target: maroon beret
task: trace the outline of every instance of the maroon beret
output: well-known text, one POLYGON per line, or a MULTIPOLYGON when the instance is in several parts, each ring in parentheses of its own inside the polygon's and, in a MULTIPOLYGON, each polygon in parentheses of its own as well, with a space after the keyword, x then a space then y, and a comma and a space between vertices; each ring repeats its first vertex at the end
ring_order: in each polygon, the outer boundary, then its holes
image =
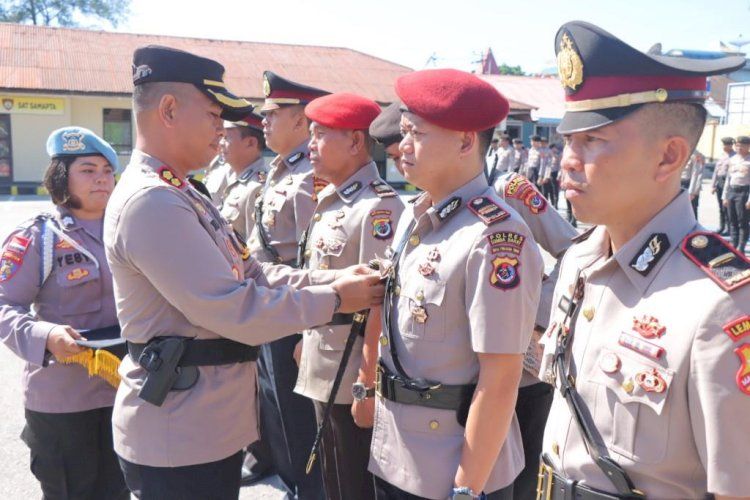
POLYGON ((338 129, 363 130, 368 129, 371 123, 381 112, 380 106, 373 101, 361 96, 349 93, 335 93, 314 99, 305 108, 305 114, 309 119, 326 127, 338 129))
POLYGON ((409 111, 442 128, 459 131, 481 131, 494 127, 508 115, 509 105, 508 100, 490 84, 472 74, 452 69, 432 69, 418 71, 398 77, 395 86, 396 93, 409 111))

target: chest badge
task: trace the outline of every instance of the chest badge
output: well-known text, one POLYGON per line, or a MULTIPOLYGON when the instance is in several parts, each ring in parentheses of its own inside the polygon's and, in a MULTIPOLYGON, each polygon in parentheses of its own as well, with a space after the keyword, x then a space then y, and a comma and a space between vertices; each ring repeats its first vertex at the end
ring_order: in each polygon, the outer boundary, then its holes
POLYGON ((413 305, 411 308, 411 313, 413 318, 416 322, 421 324, 425 323, 428 317, 426 310, 423 306, 413 305))
POLYGON ((428 277, 434 274, 435 270, 435 268, 431 262, 424 262, 418 266, 419 273, 424 277, 428 277))
POLYGON ((81 268, 76 268, 69 272, 66 277, 68 281, 77 281, 84 278, 90 274, 88 270, 81 268))
POLYGON ((647 392, 662 393, 666 390, 667 386, 666 382, 657 369, 651 369, 649 370, 643 370, 635 374, 635 381, 641 388, 647 392))
POLYGON ((433 247, 429 252, 427 256, 427 260, 434 262, 440 262, 441 258, 440 252, 439 251, 437 247, 433 247))
POLYGON ((666 327, 660 324, 659 320, 653 316, 643 315, 640 319, 633 317, 633 330, 644 338, 649 339, 659 338, 666 333, 666 327))

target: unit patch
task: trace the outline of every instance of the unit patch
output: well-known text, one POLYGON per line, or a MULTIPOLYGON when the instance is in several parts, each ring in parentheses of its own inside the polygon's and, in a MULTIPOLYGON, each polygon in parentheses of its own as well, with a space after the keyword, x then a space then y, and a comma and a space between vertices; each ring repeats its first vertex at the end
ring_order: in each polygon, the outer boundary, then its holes
POLYGON ((631 267, 643 276, 647 276, 650 272, 657 264, 666 253, 670 246, 667 235, 663 233, 654 233, 649 237, 647 241, 630 263, 631 267))
POLYGON ((370 212, 370 216, 372 219, 372 227, 373 225, 372 234, 376 239, 385 240, 392 238, 393 234, 393 225, 391 217, 391 210, 375 210, 370 212))
POLYGON ((750 282, 750 260, 739 252, 722 238, 714 233, 704 233, 691 233, 682 242, 682 252, 725 291, 732 291, 750 282), (692 243, 701 236, 701 244, 697 246, 692 243))
POLYGON ((520 282, 520 277, 518 273, 519 261, 513 257, 505 255, 495 257, 492 261, 493 267, 489 277, 490 283, 493 287, 503 290, 507 290, 515 288, 520 282))
POLYGON ((732 340, 736 342, 742 339, 750 334, 750 315, 746 315, 729 323, 722 328, 732 340))
POLYGON ((487 197, 478 197, 471 200, 468 205, 469 209, 483 221, 486 225, 490 225, 508 218, 510 214, 499 206, 495 201, 487 197))
POLYGON ((505 196, 508 197, 522 200, 525 206, 534 214, 542 213, 546 210, 547 204, 546 200, 536 188, 526 177, 519 175, 515 175, 507 184, 505 190, 505 196))
POLYGON ((526 237, 520 234, 513 232, 497 232, 487 236, 492 254, 500 252, 509 253, 516 255, 520 254, 525 241, 526 237))
POLYGON ((88 270, 83 268, 76 268, 69 272, 66 277, 68 281, 77 281, 82 279, 86 277, 90 274, 88 270))
POLYGON ((736 375, 736 382, 740 390, 745 394, 750 395, 750 344, 744 344, 734 350, 734 351, 740 358, 741 365, 736 375))
POLYGON ((9 281, 23 264, 24 257, 29 247, 31 239, 17 235, 14 235, 6 245, 0 257, 0 282, 9 281))
POLYGON ((157 172, 160 178, 166 183, 172 186, 180 189, 185 186, 184 182, 169 168, 163 165, 157 172))

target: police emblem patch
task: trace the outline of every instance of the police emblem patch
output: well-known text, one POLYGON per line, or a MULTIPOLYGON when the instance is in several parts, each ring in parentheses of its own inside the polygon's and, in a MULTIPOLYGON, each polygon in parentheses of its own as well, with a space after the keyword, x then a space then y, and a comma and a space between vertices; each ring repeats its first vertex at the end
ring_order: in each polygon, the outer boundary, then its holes
POLYGON ((515 288, 520 282, 520 277, 518 273, 519 262, 518 259, 508 256, 497 256, 492 261, 493 267, 490 274, 490 284, 494 287, 503 290, 507 290, 515 288))
POLYGON ((740 390, 745 394, 750 395, 750 344, 746 343, 735 349, 734 351, 740 359, 741 365, 736 375, 736 382, 740 390))
POLYGON ((542 213, 546 210, 547 204, 546 200, 526 177, 516 174, 512 178, 505 187, 505 196, 521 200, 528 209, 535 215, 542 213))
POLYGON ((575 92, 579 86, 583 83, 583 62, 568 34, 564 33, 560 42, 560 49, 557 55, 557 64, 560 81, 566 87, 575 92))
POLYGON ((375 238, 382 240, 387 240, 393 237, 393 225, 391 217, 391 210, 375 210, 370 212, 370 216, 372 217, 372 224, 373 228, 372 233, 375 238))
POLYGON ((133 81, 136 82, 140 81, 140 80, 149 76, 152 74, 152 69, 147 64, 143 64, 136 67, 133 65, 133 81))

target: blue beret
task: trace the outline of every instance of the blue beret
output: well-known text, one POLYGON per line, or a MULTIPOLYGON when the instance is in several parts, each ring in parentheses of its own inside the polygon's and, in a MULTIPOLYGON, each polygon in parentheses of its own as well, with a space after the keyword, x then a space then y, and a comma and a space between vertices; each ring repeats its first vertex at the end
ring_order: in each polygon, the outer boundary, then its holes
POLYGON ((119 171, 119 163, 117 154, 113 148, 105 141, 92 131, 82 127, 71 126, 61 128, 56 130, 51 133, 47 141, 47 153, 52 158, 67 156, 75 156, 100 155, 106 158, 115 171, 119 171))

